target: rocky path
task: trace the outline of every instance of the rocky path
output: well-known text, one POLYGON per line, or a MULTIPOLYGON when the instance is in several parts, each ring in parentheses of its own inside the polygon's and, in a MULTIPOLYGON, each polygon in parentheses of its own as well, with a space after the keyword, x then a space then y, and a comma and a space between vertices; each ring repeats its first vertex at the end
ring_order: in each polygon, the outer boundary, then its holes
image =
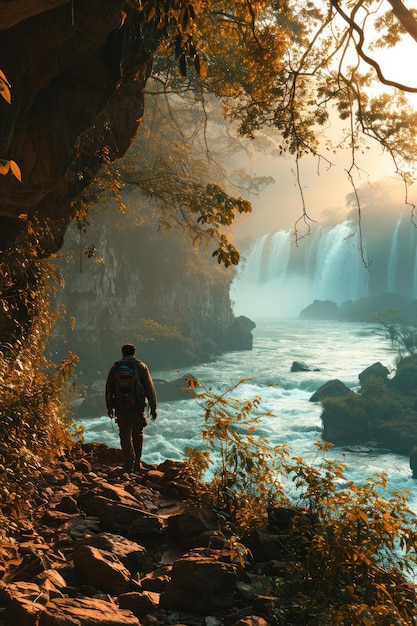
POLYGON ((136 474, 123 474, 120 451, 98 444, 85 444, 73 460, 63 459, 57 467, 40 471, 38 494, 31 518, 15 526, 13 539, 2 543, 0 554, 0 625, 5 626, 148 626, 158 625, 221 626, 262 626, 280 623, 273 618, 275 598, 269 594, 275 577, 283 572, 282 541, 271 529, 260 531, 252 548, 251 563, 232 562, 227 535, 213 511, 196 506, 191 502, 189 485, 183 475, 183 464, 168 460, 158 466, 145 465, 136 474))

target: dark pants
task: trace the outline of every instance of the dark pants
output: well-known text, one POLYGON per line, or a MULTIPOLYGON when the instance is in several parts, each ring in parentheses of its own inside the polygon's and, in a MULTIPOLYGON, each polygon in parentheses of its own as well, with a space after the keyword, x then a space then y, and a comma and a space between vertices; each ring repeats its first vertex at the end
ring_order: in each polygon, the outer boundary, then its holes
POLYGON ((126 409, 122 410, 120 409, 116 411, 121 447, 123 452, 126 469, 131 470, 135 461, 139 462, 141 458, 143 442, 143 430, 147 423, 144 411, 139 413, 137 409, 132 410, 126 409))

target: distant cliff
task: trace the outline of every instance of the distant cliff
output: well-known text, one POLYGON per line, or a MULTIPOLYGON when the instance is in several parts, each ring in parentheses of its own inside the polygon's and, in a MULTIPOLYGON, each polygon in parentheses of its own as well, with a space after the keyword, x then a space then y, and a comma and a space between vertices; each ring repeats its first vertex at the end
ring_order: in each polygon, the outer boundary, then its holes
POLYGON ((229 293, 233 270, 218 265, 209 250, 194 247, 189 237, 178 231, 162 232, 148 215, 144 222, 144 207, 140 211, 140 221, 135 214, 134 206, 141 198, 130 194, 126 214, 121 214, 115 207, 93 217, 91 225, 81 240, 79 232, 74 226, 68 231, 62 259, 56 261, 66 286, 58 293, 58 304, 63 304, 66 310, 66 322, 59 325, 55 351, 72 349, 80 358, 79 368, 87 382, 101 377, 115 359, 119 358, 121 345, 125 342, 134 342, 138 348, 138 356, 154 369, 180 367, 209 359, 224 350, 251 349, 253 323, 245 318, 234 318, 229 293), (92 244, 97 247, 97 258, 88 258, 85 253, 92 244))

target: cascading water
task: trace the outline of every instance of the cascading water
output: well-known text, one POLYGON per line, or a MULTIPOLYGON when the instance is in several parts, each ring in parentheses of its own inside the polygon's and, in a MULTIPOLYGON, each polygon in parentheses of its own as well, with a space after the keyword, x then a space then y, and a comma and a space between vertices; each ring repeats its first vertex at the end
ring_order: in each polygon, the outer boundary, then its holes
POLYGON ((300 241, 297 245, 292 243, 293 231, 287 230, 261 236, 255 243, 238 270, 231 289, 231 297, 234 302, 234 313, 255 317, 298 317, 301 311, 315 300, 329 300, 339 305, 349 301, 356 301, 369 295, 374 296, 388 291, 401 294, 411 299, 417 297, 417 230, 409 220, 403 220, 401 215, 394 224, 388 225, 384 231, 374 229, 369 232, 368 250, 364 240, 362 249, 357 226, 350 220, 331 227, 319 227, 311 236, 300 241), (365 267, 363 257, 372 259, 371 268, 365 267))
POLYGON ((350 222, 345 222, 330 229, 319 228, 313 238, 319 239, 316 245, 317 253, 315 263, 313 279, 313 291, 315 299, 324 300, 330 300, 338 304, 342 303, 348 300, 356 300, 368 294, 368 273, 363 264, 359 251, 358 233, 350 222))
POLYGON ((387 292, 395 292, 396 277, 398 269, 398 259, 399 237, 399 231, 402 219, 402 214, 397 221, 393 234, 388 262, 387 281, 387 292))

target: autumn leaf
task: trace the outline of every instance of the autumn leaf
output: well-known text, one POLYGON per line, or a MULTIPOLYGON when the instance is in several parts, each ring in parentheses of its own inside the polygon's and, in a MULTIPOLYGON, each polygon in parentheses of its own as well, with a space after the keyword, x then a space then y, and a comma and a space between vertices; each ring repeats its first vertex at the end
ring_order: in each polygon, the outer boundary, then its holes
POLYGON ((22 178, 21 171, 19 167, 15 161, 11 160, 9 162, 10 169, 15 178, 21 182, 22 178))

